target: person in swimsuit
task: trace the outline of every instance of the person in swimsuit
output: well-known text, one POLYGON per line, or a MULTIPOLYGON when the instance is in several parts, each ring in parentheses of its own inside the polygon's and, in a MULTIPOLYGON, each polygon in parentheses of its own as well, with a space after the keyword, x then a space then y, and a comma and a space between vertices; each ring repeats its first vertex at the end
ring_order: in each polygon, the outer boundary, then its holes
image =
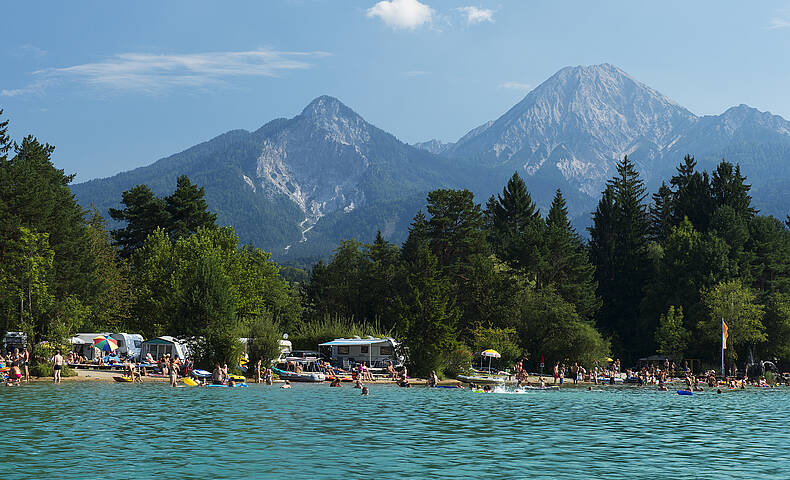
POLYGON ((171 359, 170 365, 169 374, 170 383, 172 387, 177 387, 178 367, 175 359, 171 359))
POLYGON ((29 370, 30 355, 30 351, 26 347, 22 353, 22 362, 23 360, 22 366, 24 374, 24 381, 29 383, 30 379, 29 370))
POLYGON ((60 350, 56 350, 56 354, 53 358, 53 368, 54 378, 53 382, 57 384, 61 383, 61 372, 63 365, 63 358, 61 354, 60 350))
POLYGON ((261 383, 261 371, 262 359, 258 359, 256 363, 255 372, 255 382, 257 383, 261 383))
POLYGON ((279 388, 286 389, 290 389, 291 387, 291 385, 289 381, 287 380, 285 380, 285 383, 279 388))
POLYGON ((212 373, 212 380, 213 384, 218 385, 224 384, 223 383, 223 381, 222 370, 219 364, 217 362, 214 369, 212 373))
POLYGON ((362 387, 362 392, 360 393, 364 396, 369 396, 369 391, 368 387, 362 387))

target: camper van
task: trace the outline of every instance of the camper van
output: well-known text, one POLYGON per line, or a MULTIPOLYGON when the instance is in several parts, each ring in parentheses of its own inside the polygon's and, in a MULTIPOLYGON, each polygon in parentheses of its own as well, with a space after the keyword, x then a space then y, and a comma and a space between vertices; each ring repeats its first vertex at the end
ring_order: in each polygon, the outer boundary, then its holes
POLYGON ((96 347, 95 349, 93 339, 99 336, 109 336, 111 333, 78 333, 68 341, 72 346, 72 351, 80 355, 90 362, 99 357, 100 351, 96 347))
POLYGON ((7 332, 3 339, 3 349, 2 354, 11 351, 12 353, 15 348, 17 348, 22 352, 27 346, 27 336, 22 332, 7 332))
POLYGON ((114 333, 109 336, 116 340, 118 345, 117 353, 121 356, 125 356, 135 361, 139 360, 140 356, 143 339, 142 335, 138 334, 118 333, 114 333))
POLYGON ((171 336, 163 336, 147 340, 141 343, 140 359, 144 362, 149 352, 155 361, 167 354, 176 357, 183 362, 189 354, 187 346, 183 343, 171 336))
POLYGON ((370 367, 383 368, 389 360, 397 364, 396 351, 399 344, 392 338, 375 338, 370 336, 364 339, 357 337, 350 339, 342 338, 319 344, 322 355, 331 357, 331 362, 346 368, 358 363, 367 362, 370 367))

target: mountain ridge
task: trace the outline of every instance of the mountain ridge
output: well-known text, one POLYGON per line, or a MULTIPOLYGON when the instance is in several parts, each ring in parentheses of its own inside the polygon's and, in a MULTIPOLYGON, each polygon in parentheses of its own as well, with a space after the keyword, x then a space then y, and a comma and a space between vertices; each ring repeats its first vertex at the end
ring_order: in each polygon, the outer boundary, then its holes
POLYGON ((522 174, 537 204, 545 213, 557 187, 562 189, 577 230, 583 231, 607 180, 613 176, 615 163, 627 153, 636 163, 651 192, 672 174, 686 153, 697 156, 700 168, 712 169, 723 158, 738 164, 754 186, 755 204, 768 213, 778 214, 790 197, 790 134, 790 121, 740 103, 719 115, 698 116, 611 64, 564 67, 535 88, 500 117, 481 124, 454 142, 431 141, 408 145, 368 121, 338 99, 324 94, 314 99, 295 117, 273 119, 252 132, 237 128, 148 165, 110 177, 71 186, 82 206, 94 202, 102 213, 120 203, 121 193, 139 183, 147 183, 159 196, 171 193, 177 176, 183 173, 205 188, 207 200, 222 224, 235 226, 241 240, 272 251, 276 257, 324 256, 344 237, 370 242, 379 228, 391 242, 405 239, 410 219, 424 204, 426 192, 438 188, 469 188, 481 201, 500 190, 514 170, 522 174))

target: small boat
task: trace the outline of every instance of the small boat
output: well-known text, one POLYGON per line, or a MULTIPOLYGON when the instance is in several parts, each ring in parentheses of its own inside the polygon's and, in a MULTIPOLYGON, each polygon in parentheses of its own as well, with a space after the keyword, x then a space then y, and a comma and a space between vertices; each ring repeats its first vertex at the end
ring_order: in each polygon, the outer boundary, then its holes
POLYGON ((133 378, 125 376, 113 376, 113 379, 117 382, 127 383, 131 383, 133 382, 133 378))
POLYGON ((207 387, 220 388, 218 387, 227 388, 247 387, 249 386, 245 383, 241 383, 233 385, 219 384, 211 384, 204 386, 207 387))
POLYGON ((486 384, 490 385, 495 384, 504 384, 506 380, 506 377, 483 376, 458 375, 456 379, 466 383, 482 384, 486 384))
POLYGON ((202 379, 205 378, 210 378, 212 375, 212 373, 208 371, 199 369, 195 369, 191 371, 191 376, 202 379))
POLYGON ((285 371, 277 368, 272 368, 273 372, 279 376, 281 380, 286 380, 300 382, 322 382, 326 380, 326 376, 322 373, 318 372, 304 372, 298 373, 289 371, 285 371))

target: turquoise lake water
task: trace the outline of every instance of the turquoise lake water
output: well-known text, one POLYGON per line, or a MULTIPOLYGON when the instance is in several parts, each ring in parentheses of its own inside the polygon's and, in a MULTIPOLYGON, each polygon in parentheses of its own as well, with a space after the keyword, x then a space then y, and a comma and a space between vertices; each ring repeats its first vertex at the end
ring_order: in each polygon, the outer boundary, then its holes
POLYGON ((483 394, 462 390, 372 386, 369 398, 349 386, 339 389, 321 385, 295 385, 290 391, 258 384, 245 388, 172 388, 162 384, 134 385, 68 381, 60 385, 33 384, 15 388, 0 388, 1 422, 0 478, 140 479, 153 478, 267 478, 308 479, 387 478, 790 478, 790 388, 727 392, 720 395, 708 391, 689 397, 635 387, 618 387, 591 392, 584 390, 534 391, 523 394, 483 394))

